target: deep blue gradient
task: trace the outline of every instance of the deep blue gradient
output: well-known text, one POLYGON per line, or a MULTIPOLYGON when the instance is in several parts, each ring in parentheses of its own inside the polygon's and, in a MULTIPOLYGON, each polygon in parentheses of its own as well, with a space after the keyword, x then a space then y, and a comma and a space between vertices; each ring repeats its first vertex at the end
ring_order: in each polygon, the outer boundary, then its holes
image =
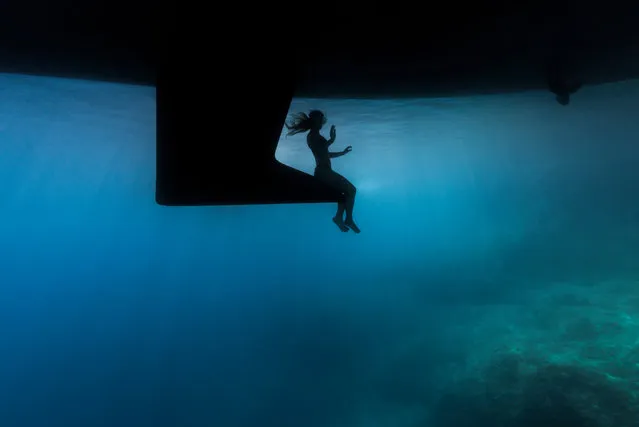
MULTIPOLYGON (((291 112, 320 108, 337 128, 336 150, 352 144, 353 152, 333 162, 359 189, 355 212, 362 234, 340 233, 330 221, 335 207, 327 204, 264 206, 169 208, 154 204, 155 154, 155 92, 153 88, 0 74, 0 425, 8 427, 201 427, 405 427, 425 426, 429 406, 452 377, 473 369, 479 356, 504 343, 495 332, 482 336, 482 325, 508 323, 512 312, 527 312, 531 295, 568 283, 580 287, 611 280, 633 280, 638 274, 639 225, 637 122, 639 83, 629 82, 582 89, 568 108, 561 107, 545 92, 471 98, 388 101, 294 100, 291 112)), ((282 139, 276 155, 279 160, 312 174, 313 160, 302 135, 282 139)))

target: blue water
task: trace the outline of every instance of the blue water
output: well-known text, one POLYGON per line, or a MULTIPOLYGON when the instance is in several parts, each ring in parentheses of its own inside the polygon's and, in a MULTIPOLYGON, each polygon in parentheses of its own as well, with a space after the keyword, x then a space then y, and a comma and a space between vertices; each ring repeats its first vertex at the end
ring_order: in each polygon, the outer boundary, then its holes
MULTIPOLYGON (((363 233, 340 233, 330 221, 335 207, 329 204, 268 206, 168 208, 155 205, 155 92, 154 88, 0 74, 0 425, 4 427, 199 426, 232 427, 495 427, 515 405, 520 414, 508 427, 531 427, 533 410, 520 399, 540 375, 565 378, 567 369, 583 369, 574 376, 593 375, 616 399, 600 398, 600 389, 568 393, 578 419, 601 420, 608 401, 625 401, 615 427, 634 427, 633 398, 639 376, 639 214, 638 81, 583 88, 568 108, 558 106, 547 92, 466 98, 382 101, 294 99, 291 112, 322 108, 337 129, 336 150, 352 144, 353 152, 334 161, 334 167, 357 185, 356 217, 363 233), (451 417, 463 411, 471 420, 451 417)), ((277 153, 278 160, 312 174, 313 161, 303 136, 282 137, 277 153)), ((563 413, 564 427, 581 425, 563 413)))

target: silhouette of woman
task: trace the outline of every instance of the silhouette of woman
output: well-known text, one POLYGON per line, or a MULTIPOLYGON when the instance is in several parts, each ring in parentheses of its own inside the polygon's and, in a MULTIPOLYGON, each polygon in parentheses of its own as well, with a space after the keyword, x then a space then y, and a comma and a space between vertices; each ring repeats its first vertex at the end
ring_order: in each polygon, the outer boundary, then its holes
POLYGON ((356 192, 356 187, 344 177, 332 170, 330 159, 343 156, 353 150, 351 146, 340 152, 329 152, 329 148, 334 142, 336 138, 335 126, 331 126, 330 133, 330 139, 326 140, 319 132, 326 122, 325 114, 318 110, 311 110, 309 114, 303 113, 294 114, 289 122, 284 124, 288 130, 287 135, 294 135, 299 133, 308 132, 307 143, 313 154, 316 162, 316 167, 314 173, 315 177, 343 193, 345 197, 345 202, 338 202, 338 207, 333 221, 344 233, 351 229, 356 233, 361 232, 353 220, 353 211, 356 192))

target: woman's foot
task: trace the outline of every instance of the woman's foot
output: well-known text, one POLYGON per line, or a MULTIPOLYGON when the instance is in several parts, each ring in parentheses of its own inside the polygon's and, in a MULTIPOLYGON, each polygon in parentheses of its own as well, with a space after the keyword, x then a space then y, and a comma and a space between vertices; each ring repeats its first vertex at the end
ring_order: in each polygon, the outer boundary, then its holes
POLYGON ((346 226, 356 233, 360 233, 360 230, 354 222, 352 218, 351 219, 347 219, 344 223, 346 226))
POLYGON ((348 232, 349 230, 349 229, 344 223, 341 217, 333 217, 333 222, 339 227, 342 232, 348 232))

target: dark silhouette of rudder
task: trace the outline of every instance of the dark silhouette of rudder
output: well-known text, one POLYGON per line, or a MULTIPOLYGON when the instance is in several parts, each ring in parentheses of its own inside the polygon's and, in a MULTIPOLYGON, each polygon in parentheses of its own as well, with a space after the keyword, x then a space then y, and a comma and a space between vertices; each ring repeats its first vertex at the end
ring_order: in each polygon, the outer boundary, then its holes
POLYGON ((352 230, 356 233, 361 232, 353 218, 353 213, 356 191, 356 187, 347 179, 332 169, 331 159, 340 157, 352 151, 352 147, 348 146, 342 152, 330 152, 329 147, 335 142, 336 136, 335 126, 331 126, 330 136, 328 140, 319 133, 327 121, 324 112, 317 110, 313 110, 308 113, 296 113, 285 125, 288 130, 287 135, 292 135, 307 132, 307 144, 313 153, 316 163, 314 174, 316 178, 341 192, 344 196, 344 201, 338 201, 337 211, 333 221, 343 233, 352 230))
POLYGON ((571 99, 571 95, 575 94, 582 86, 582 84, 573 78, 570 78, 570 74, 566 69, 567 67, 560 62, 562 60, 552 59, 547 69, 547 84, 548 88, 555 96, 555 98, 560 105, 565 106, 569 105, 571 99))

